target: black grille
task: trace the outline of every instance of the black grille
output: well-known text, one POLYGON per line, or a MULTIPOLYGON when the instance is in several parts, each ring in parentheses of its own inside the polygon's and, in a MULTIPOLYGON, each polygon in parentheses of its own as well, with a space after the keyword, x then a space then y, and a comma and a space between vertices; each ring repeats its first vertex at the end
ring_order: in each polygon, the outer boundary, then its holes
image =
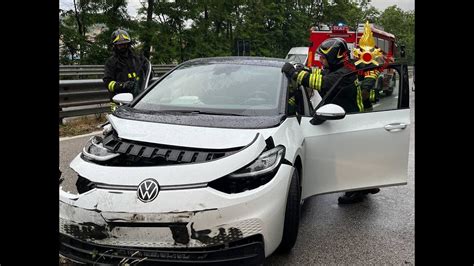
POLYGON ((177 263, 190 264, 210 264, 212 263, 230 265, 261 265, 265 259, 263 237, 260 235, 256 235, 245 238, 223 245, 210 247, 198 248, 143 248, 103 245, 75 239, 60 233, 60 246, 59 253, 69 259, 90 264, 112 264, 117 265, 121 262, 131 263, 135 261, 140 261, 139 265, 156 265, 158 262, 161 265, 173 265, 177 263))
MULTIPOLYGON (((95 163, 112 166, 149 166, 166 165, 190 163, 200 163, 215 160, 230 155, 239 151, 244 147, 239 147, 228 149, 217 150, 209 149, 200 149, 184 147, 170 146, 127 140, 119 138, 114 131, 103 139, 103 144, 105 148, 120 154, 120 155, 113 159, 103 162, 94 161, 95 163)), ((87 160, 84 156, 83 158, 87 160)))

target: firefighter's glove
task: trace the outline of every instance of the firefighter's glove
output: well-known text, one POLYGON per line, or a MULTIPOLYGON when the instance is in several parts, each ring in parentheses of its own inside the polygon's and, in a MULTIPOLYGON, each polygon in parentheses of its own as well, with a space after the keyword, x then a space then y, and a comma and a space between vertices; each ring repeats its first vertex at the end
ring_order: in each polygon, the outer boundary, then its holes
POLYGON ((133 89, 135 85, 135 81, 128 81, 124 82, 120 82, 118 85, 119 87, 119 91, 122 92, 131 92, 133 89))
POLYGON ((294 63, 294 66, 297 72, 301 72, 299 71, 304 70, 308 72, 311 72, 310 69, 306 68, 305 65, 304 65, 300 63, 296 63, 295 65, 294 63))
POLYGON ((297 72, 293 64, 286 62, 283 66, 281 70, 287 77, 287 78, 291 80, 296 78, 296 72, 297 72))
POLYGON ((132 91, 134 89, 135 85, 135 81, 126 81, 124 84, 124 88, 125 88, 130 91, 132 91))

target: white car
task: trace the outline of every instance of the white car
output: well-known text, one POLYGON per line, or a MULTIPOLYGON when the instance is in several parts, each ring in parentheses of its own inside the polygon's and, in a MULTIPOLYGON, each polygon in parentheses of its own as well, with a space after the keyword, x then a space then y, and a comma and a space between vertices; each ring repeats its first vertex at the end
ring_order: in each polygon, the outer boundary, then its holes
POLYGON ((284 58, 288 61, 289 61, 302 64, 305 65, 307 60, 308 55, 309 47, 294 47, 290 49, 286 57, 284 58))
MULTIPOLYGON (((239 264, 259 264, 277 249, 283 252, 291 250, 297 238, 301 203, 308 197, 327 193, 406 184, 410 127, 408 99, 408 76, 405 64, 391 66, 399 73, 398 92, 393 94, 393 102, 386 100, 377 112, 346 114, 343 108, 328 101, 337 97, 339 89, 337 85, 321 100, 315 112, 303 86, 299 88, 298 113, 288 114, 287 102, 289 97, 288 80, 281 72, 284 59, 238 57, 197 59, 181 64, 148 87, 146 91, 128 104, 121 106, 112 114, 102 136, 94 136, 69 166, 77 173, 76 192, 67 192, 60 187, 60 254, 76 262, 91 263, 160 263, 193 262, 239 264)), ((128 103, 127 95, 117 95, 117 102, 128 103)))

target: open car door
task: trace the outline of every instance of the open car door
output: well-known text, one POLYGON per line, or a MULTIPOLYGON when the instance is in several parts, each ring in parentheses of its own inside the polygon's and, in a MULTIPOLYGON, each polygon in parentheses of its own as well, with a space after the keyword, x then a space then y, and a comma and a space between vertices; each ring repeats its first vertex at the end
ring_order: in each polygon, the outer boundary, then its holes
MULTIPOLYGON (((344 118, 337 120, 328 120, 316 126, 310 123, 311 117, 302 117, 301 124, 304 137, 305 160, 304 164, 302 186, 302 198, 318 194, 406 184, 407 180, 410 127, 409 91, 408 69, 406 65, 392 64, 387 67, 396 71, 395 88, 391 95, 380 95, 379 101, 373 105, 373 110, 367 112, 347 114, 344 118)), ((340 89, 336 83, 328 94, 336 92, 340 89)), ((319 106, 331 103, 324 101, 329 97, 324 97, 319 106)), ((356 70, 350 75, 357 75, 356 70)))
POLYGON ((135 97, 145 90, 148 86, 150 79, 151 81, 152 76, 152 72, 153 70, 150 61, 145 58, 140 64, 139 76, 144 78, 140 80, 139 81, 133 90, 132 93, 135 97))

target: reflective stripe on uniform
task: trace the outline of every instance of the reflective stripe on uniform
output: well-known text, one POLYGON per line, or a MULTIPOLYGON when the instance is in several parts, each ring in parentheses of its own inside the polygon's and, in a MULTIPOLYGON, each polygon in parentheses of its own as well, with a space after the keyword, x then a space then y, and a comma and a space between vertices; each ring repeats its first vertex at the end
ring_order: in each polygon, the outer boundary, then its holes
POLYGON ((322 87, 322 77, 321 70, 319 70, 319 75, 317 81, 316 87, 318 91, 320 91, 322 87))
POLYGON ((293 95, 290 99, 289 97, 288 104, 291 105, 296 105, 295 98, 293 95))
POLYGON ((309 81, 309 86, 310 88, 314 88, 315 86, 316 79, 316 75, 314 74, 310 74, 309 81))
POLYGON ((317 69, 312 75, 311 73, 310 80, 310 88, 314 89, 315 90, 320 91, 321 87, 322 80, 321 69, 317 69))
POLYGON ((363 102, 362 97, 361 89, 359 85, 357 88, 357 97, 356 97, 358 109, 359 109, 359 112, 363 112, 364 110, 363 102))
POLYGON ((364 77, 367 78, 372 78, 376 79, 379 73, 379 72, 375 70, 376 71, 367 71, 364 73, 364 77))
POLYGON ((375 102, 375 90, 371 89, 373 90, 370 90, 370 96, 369 97, 371 102, 375 102))
POLYGON ((109 81, 108 87, 109 91, 113 92, 114 90, 114 86, 115 88, 116 81, 111 81, 110 83, 109 81))
POLYGON ((128 73, 128 78, 132 78, 132 74, 130 73, 128 73))
POLYGON ((302 71, 298 74, 297 79, 297 83, 300 85, 303 79, 307 73, 304 71, 302 71))
POLYGON ((135 72, 133 72, 133 77, 136 77, 137 76, 135 72))
POLYGON ((114 112, 117 107, 117 104, 113 102, 110 102, 111 111, 114 112))

